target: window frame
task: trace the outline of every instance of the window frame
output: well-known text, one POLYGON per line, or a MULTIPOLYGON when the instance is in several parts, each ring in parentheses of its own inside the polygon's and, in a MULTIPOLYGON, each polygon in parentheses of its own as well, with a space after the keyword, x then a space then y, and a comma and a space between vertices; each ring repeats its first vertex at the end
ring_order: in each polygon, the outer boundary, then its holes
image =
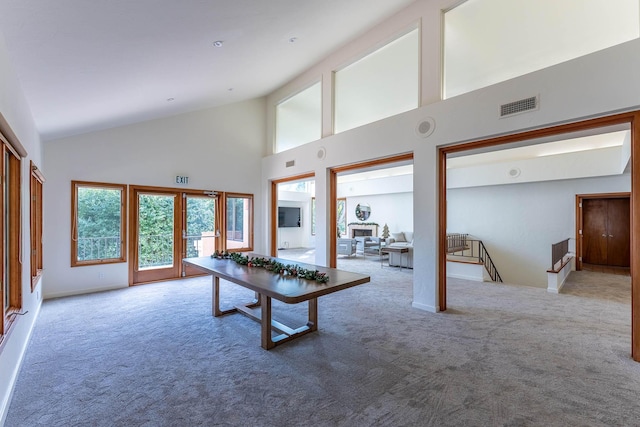
POLYGON ((128 186, 125 184, 105 183, 84 181, 71 181, 71 267, 75 267, 93 265, 99 265, 117 263, 122 263, 127 261, 127 245, 126 247, 127 225, 126 221, 127 215, 127 194, 128 186), (83 187, 109 189, 121 191, 120 213, 120 257, 89 260, 82 261, 78 260, 78 232, 76 224, 78 223, 77 212, 77 203, 78 189, 83 187))
POLYGON ((0 265, 0 298, 3 308, 0 318, 0 345, 4 344, 6 338, 22 307, 22 278, 21 239, 22 234, 21 223, 21 170, 23 153, 19 153, 0 130, 0 142, 2 159, 0 169, 0 178, 2 182, 0 189, 0 198, 2 202, 0 214, 3 219, 0 228, 0 253, 3 261, 0 265), (5 308, 5 288, 9 293, 9 304, 5 308), (8 284, 4 281, 8 266, 8 284), (5 186, 8 177, 9 186, 5 186), (8 162, 9 170, 5 170, 8 162))
POLYGON ((224 250, 228 252, 239 252, 254 251, 254 198, 253 194, 243 193, 230 193, 225 192, 222 197, 223 201, 221 211, 224 209, 224 214, 222 217, 222 237, 224 250), (244 221, 244 226, 248 226, 248 247, 234 248, 227 248, 227 217, 228 199, 235 198, 247 199, 249 205, 247 210, 249 214, 248 221, 244 221))
POLYGON ((43 230, 43 185, 45 180, 43 175, 33 161, 30 161, 30 168, 31 172, 30 183, 30 223, 31 227, 30 231, 31 257, 31 292, 33 292, 39 281, 42 275, 43 269, 43 246, 42 242, 43 230))

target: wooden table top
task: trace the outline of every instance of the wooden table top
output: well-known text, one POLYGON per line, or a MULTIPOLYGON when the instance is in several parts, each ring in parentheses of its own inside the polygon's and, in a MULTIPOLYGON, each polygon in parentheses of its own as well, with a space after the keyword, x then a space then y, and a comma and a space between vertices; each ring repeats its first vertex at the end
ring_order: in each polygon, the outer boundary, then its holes
POLYGON ((261 267, 250 267, 241 265, 230 259, 216 259, 208 257, 184 258, 183 262, 216 276, 286 303, 294 304, 351 287, 370 282, 370 276, 331 268, 296 262, 278 258, 268 257, 248 252, 249 257, 262 257, 275 259, 282 263, 296 265, 309 270, 317 270, 328 275, 330 280, 326 283, 320 283, 316 281, 278 274, 261 267))

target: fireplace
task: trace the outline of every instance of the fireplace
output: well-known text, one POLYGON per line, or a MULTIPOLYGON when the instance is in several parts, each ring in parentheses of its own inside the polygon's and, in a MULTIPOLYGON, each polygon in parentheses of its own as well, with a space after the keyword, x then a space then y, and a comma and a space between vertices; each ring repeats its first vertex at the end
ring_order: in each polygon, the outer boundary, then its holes
POLYGON ((361 237, 368 237, 377 236, 378 234, 377 230, 378 226, 374 224, 368 225, 353 224, 349 226, 349 234, 350 238, 361 237))

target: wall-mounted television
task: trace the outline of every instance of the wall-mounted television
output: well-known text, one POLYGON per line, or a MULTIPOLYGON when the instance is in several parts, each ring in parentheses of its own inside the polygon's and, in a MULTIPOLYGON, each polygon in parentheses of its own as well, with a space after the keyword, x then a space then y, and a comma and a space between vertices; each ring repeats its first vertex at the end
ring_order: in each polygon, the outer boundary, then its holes
POLYGON ((278 227, 282 228, 287 227, 301 227, 301 208, 297 207, 278 207, 278 227))

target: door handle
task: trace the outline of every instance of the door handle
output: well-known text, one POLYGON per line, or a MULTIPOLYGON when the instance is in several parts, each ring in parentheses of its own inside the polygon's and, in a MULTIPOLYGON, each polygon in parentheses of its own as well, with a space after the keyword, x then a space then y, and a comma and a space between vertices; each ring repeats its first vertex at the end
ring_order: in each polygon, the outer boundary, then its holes
POLYGON ((615 237, 613 235, 609 235, 610 239, 611 238, 615 237))
POLYGON ((607 235, 606 234, 602 234, 602 237, 607 237, 607 235))

